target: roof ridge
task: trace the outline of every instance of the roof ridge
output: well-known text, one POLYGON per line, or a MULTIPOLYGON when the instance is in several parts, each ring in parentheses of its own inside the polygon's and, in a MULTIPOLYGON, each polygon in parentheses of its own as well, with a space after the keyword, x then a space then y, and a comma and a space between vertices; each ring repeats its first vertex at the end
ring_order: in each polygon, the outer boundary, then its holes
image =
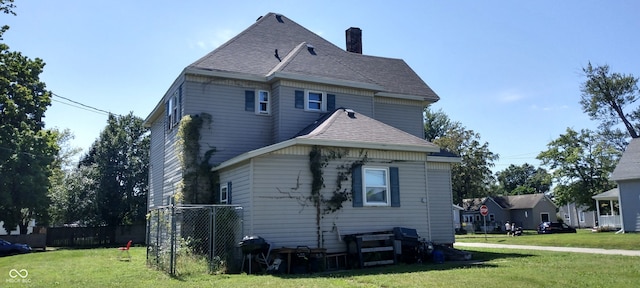
POLYGON ((291 50, 280 62, 280 63, 275 66, 267 73, 267 77, 273 74, 278 71, 280 71, 289 64, 291 60, 295 58, 294 56, 299 54, 302 50, 303 45, 307 45, 306 41, 303 41, 291 50))

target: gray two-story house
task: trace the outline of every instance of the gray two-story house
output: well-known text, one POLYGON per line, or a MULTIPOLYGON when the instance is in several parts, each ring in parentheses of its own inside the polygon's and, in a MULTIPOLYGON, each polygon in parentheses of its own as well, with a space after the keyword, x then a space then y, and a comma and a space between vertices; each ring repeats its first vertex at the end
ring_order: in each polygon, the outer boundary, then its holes
POLYGON ((328 252, 345 251, 342 235, 390 230, 394 227, 414 228, 424 238, 439 243, 454 243, 450 165, 460 159, 440 152, 440 148, 424 139, 423 108, 440 98, 403 60, 363 55, 361 29, 351 28, 346 31, 347 50, 343 50, 282 15, 269 13, 229 41, 184 69, 145 121, 151 130, 149 209, 166 205, 179 188, 183 176, 176 154, 177 127, 183 115, 211 114, 211 127, 201 130, 200 146, 216 148, 211 160, 219 182, 217 202, 243 206, 243 235, 259 235, 271 241, 276 247, 301 245, 326 248, 328 252), (310 155, 315 151, 323 154, 321 198, 329 199, 337 192, 346 192, 339 208, 332 212, 322 211, 322 218, 308 201, 315 175, 310 168, 310 155))

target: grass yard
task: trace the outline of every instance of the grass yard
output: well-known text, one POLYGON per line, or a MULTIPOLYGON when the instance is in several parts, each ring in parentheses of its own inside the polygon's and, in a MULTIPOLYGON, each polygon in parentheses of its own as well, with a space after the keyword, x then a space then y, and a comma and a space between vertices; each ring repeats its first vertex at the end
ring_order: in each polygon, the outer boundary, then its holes
POLYGON ((146 266, 145 247, 133 247, 131 251, 133 261, 118 261, 116 248, 105 248, 81 250, 58 250, 6 257, 0 257, 0 287, 219 287, 426 287, 474 287, 480 285, 488 287, 637 287, 640 282, 640 257, 535 251, 484 249, 475 248, 465 249, 473 253, 473 259, 482 262, 431 264, 398 265, 321 274, 281 276, 265 275, 213 275, 203 274, 174 278, 146 266), (11 269, 28 271, 28 276, 11 278, 11 269))
POLYGON ((595 233, 588 229, 578 229, 577 233, 567 233, 538 235, 535 231, 524 231, 523 236, 515 237, 509 237, 505 234, 487 234, 486 239, 484 234, 478 234, 456 235, 456 242, 471 242, 522 245, 548 246, 598 248, 609 249, 640 250, 640 233, 615 234, 614 232, 603 232, 595 233))

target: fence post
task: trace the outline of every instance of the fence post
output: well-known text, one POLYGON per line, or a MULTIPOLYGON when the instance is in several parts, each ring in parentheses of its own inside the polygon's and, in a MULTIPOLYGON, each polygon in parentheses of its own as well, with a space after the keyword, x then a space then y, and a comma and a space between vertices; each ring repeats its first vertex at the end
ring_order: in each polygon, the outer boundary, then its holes
POLYGON ((208 258, 209 266, 209 273, 213 273, 213 260, 215 253, 216 242, 215 241, 215 231, 214 227, 216 219, 216 207, 209 207, 209 232, 208 234, 209 238, 209 260, 208 258))
POLYGON ((171 224, 170 243, 171 247, 170 249, 171 253, 170 260, 170 273, 171 275, 175 275, 176 255, 176 246, 175 248, 176 240, 176 229, 175 208, 172 204, 170 207, 171 211, 171 224))

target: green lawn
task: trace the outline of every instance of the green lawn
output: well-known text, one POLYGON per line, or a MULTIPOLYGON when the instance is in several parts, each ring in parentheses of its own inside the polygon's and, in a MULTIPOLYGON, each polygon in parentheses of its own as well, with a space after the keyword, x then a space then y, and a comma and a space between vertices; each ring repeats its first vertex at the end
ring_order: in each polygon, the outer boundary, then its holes
MULTIPOLYGON (((429 263, 408 265, 404 264, 373 268, 307 275, 221 275, 193 274, 178 278, 173 278, 146 266, 145 247, 133 247, 131 251, 132 261, 118 261, 116 248, 105 248, 81 250, 60 250, 34 253, 0 258, 0 287, 209 287, 426 287, 474 287, 480 285, 487 287, 503 286, 516 287, 637 287, 640 280, 640 257, 522 250, 509 250, 470 248, 464 250, 472 252, 474 261, 461 263, 446 262, 442 264, 429 263), (11 269, 28 271, 26 278, 10 278, 11 269)), ((544 237, 554 235, 527 235, 519 239, 544 237)), ((610 235, 599 233, 606 240, 610 235)), ((470 237, 466 240, 484 240, 470 237)), ((637 241, 637 233, 636 238, 630 237, 631 241, 637 241)), ((508 239, 504 241, 521 241, 514 239, 508 239)), ((490 237, 499 242, 499 237, 490 237)))
POLYGON ((525 231, 523 236, 515 237, 509 237, 504 234, 487 234, 486 239, 484 234, 478 234, 456 235, 456 242, 468 242, 491 243, 519 245, 553 246, 566 247, 577 247, 632 250, 640 250, 640 233, 615 234, 614 232, 600 232, 596 233, 586 229, 580 229, 575 233, 553 234, 538 235, 535 231, 525 231))

